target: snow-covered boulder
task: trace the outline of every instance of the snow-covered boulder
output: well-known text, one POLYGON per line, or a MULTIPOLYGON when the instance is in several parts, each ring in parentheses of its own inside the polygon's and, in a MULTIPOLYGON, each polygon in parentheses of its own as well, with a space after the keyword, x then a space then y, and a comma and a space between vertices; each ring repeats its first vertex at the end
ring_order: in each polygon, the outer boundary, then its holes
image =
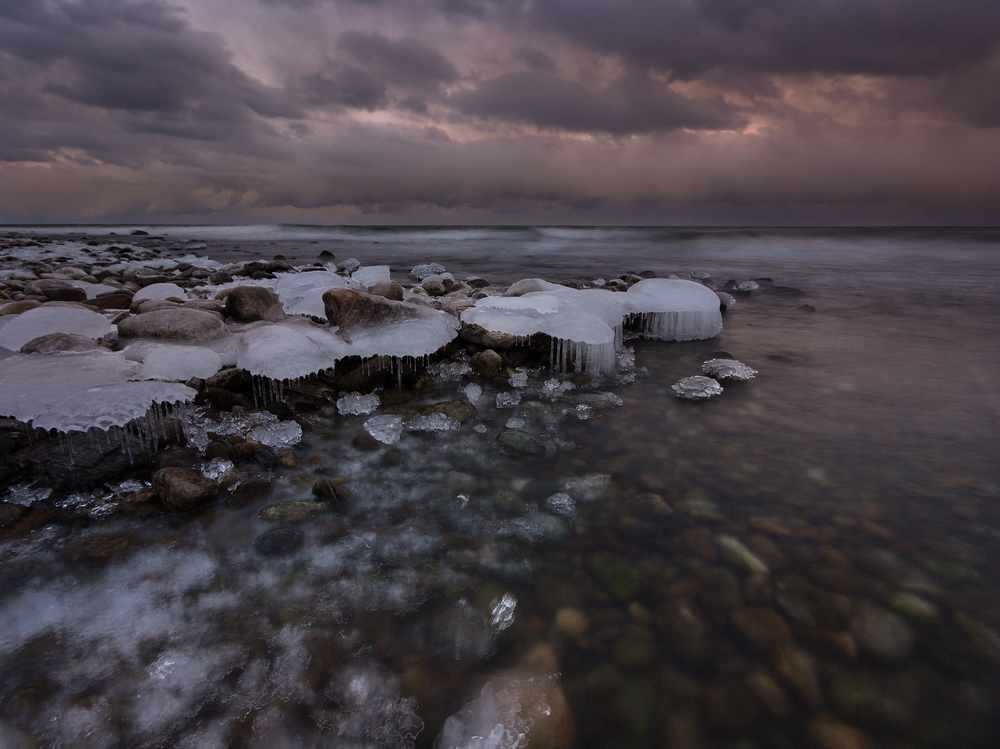
POLYGON ((104 316, 96 312, 76 307, 55 307, 41 306, 27 311, 15 316, 0 329, 0 347, 13 351, 19 351, 23 345, 36 338, 53 333, 67 333, 85 336, 94 339, 103 337, 112 331, 111 324, 104 316))

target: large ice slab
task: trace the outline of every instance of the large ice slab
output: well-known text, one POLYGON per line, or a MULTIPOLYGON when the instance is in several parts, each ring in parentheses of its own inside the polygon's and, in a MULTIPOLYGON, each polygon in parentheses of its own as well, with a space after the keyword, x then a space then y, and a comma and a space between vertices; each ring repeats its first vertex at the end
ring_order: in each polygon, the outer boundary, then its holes
POLYGON ((350 355, 348 345, 327 330, 307 324, 293 322, 288 324, 266 325, 248 330, 241 335, 237 348, 237 366, 255 374, 279 380, 303 377, 333 366, 337 359, 350 355))
POLYGON ((193 378, 208 379, 222 368, 222 360, 220 355, 211 349, 199 346, 172 345, 166 344, 147 344, 145 348, 142 368, 133 379, 148 380, 184 381, 193 378))
POLYGON ((160 382, 130 382, 128 378, 130 370, 129 364, 120 353, 97 351, 23 355, 19 354, 0 360, 0 414, 31 423, 36 427, 66 431, 85 431, 94 427, 106 430, 114 426, 121 426, 144 415, 154 403, 189 401, 195 397, 196 391, 183 385, 160 382))
POLYGON ((281 301, 284 311, 289 314, 305 315, 322 318, 326 315, 321 295, 330 288, 348 288, 348 283, 341 275, 328 271, 308 271, 282 276, 274 285, 274 290, 281 301))
POLYGON ((39 307, 20 314, 0 328, 0 347, 18 352, 22 346, 35 338, 53 333, 70 333, 97 339, 111 332, 112 327, 108 320, 99 313, 75 307, 39 307))
POLYGON ((640 316, 641 334, 646 337, 664 340, 697 340, 710 338, 722 332, 723 326, 719 299, 714 291, 695 281, 653 278, 644 280, 634 285, 623 295, 628 312, 640 316))

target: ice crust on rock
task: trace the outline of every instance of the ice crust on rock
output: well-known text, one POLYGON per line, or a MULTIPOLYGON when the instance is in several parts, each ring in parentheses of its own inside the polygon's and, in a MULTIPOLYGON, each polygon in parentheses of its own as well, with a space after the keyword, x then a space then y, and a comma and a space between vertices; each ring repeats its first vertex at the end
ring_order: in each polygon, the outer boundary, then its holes
POLYGON ((503 297, 485 297, 461 314, 462 321, 498 333, 527 337, 541 332, 554 339, 553 366, 562 371, 584 371, 596 374, 612 374, 616 366, 616 351, 621 345, 623 326, 627 320, 638 322, 642 336, 664 340, 689 340, 711 338, 722 331, 722 321, 718 298, 710 289, 692 280, 648 279, 635 284, 625 294, 592 289, 577 290, 536 279, 524 279, 511 286, 503 297))
POLYGON ((144 300, 154 300, 167 299, 171 297, 176 297, 182 299, 187 299, 187 292, 179 286, 173 283, 156 283, 145 287, 136 292, 133 297, 133 302, 144 300))
POLYGON ((302 427, 294 421, 274 421, 252 427, 247 434, 247 439, 272 448, 279 448, 298 444, 302 438, 302 427))
POLYGON ((288 323, 261 326, 243 331, 237 346, 237 366, 256 374, 279 380, 303 377, 332 366, 337 359, 349 355, 347 344, 327 331, 310 325, 293 321, 288 323))
POLYGON ((413 267, 410 272, 410 276, 416 280, 421 281, 430 276, 441 274, 446 272, 446 268, 442 265, 438 263, 428 263, 426 264, 419 264, 413 267))
POLYGON ((301 273, 282 275, 274 285, 273 289, 282 303, 282 307, 287 314, 302 315, 325 318, 325 310, 321 295, 330 288, 348 288, 348 283, 341 275, 328 271, 309 271, 301 273))
POLYGON ((174 403, 192 400, 197 392, 181 384, 145 381, 129 382, 130 367, 123 355, 108 351, 96 350, 84 352, 65 352, 49 354, 17 355, 0 360, 0 413, 45 429, 56 429, 60 431, 85 431, 95 428, 106 430, 114 426, 122 426, 146 413, 154 403, 174 403))
POLYGON ((14 316, 0 328, 0 347, 13 351, 19 351, 22 346, 35 338, 53 333, 64 333, 80 335, 96 339, 105 336, 113 330, 110 322, 102 315, 94 311, 72 307, 38 307, 14 316))
POLYGON ((431 413, 429 414, 423 414, 410 419, 406 424, 407 429, 411 431, 423 431, 427 432, 450 431, 460 428, 460 422, 454 418, 442 413, 431 413))
POLYGON ((712 359, 703 363, 702 368, 704 374, 709 376, 718 380, 741 381, 746 381, 755 377, 758 372, 745 364, 736 360, 730 359, 712 359))

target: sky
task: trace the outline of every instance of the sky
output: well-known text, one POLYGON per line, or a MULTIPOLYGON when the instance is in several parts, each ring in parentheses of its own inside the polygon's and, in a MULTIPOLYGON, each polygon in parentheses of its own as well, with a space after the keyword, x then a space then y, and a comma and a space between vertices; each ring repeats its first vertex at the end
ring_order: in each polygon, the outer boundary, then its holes
POLYGON ((1000 224, 1000 2, 982 0, 0 0, 0 222, 81 223, 548 224, 760 225, 1000 224))

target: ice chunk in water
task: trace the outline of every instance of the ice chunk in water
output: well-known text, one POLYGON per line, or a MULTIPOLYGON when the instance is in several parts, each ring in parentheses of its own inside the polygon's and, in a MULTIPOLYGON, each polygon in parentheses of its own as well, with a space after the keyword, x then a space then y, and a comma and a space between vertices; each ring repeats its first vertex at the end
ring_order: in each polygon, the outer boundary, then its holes
POLYGON ((526 373, 522 372, 516 372, 509 377, 509 382, 512 387, 519 388, 527 387, 528 381, 528 377, 526 373))
POLYGON ((401 417, 393 415, 381 415, 370 418, 366 421, 363 428, 375 439, 384 444, 393 444, 399 440, 402 432, 402 426, 403 422, 401 417))
POLYGON ((737 283, 734 287, 737 291, 744 292, 749 292, 757 290, 761 287, 759 285, 756 281, 748 280, 737 283))
POLYGON ((596 500, 602 497, 611 486, 612 480, 608 474, 592 474, 583 477, 566 479, 562 483, 562 489, 570 495, 580 501, 587 502, 596 500))
POLYGON ((386 281, 391 280, 390 271, 390 266, 386 265, 380 265, 376 266, 364 266, 355 271, 351 275, 351 280, 359 283, 366 287, 371 287, 382 281, 386 281))
POLYGON ((297 314, 325 318, 325 308, 321 298, 323 293, 330 288, 346 288, 348 284, 342 276, 328 271, 308 271, 301 273, 282 275, 274 286, 274 290, 282 303, 283 310, 289 314, 297 314))
POLYGON ((712 359, 703 363, 702 369, 705 374, 719 380, 744 381, 754 378, 758 372, 745 364, 736 360, 730 359, 712 359))
POLYGON ((208 379, 222 368, 222 360, 218 353, 208 348, 197 346, 192 346, 157 344, 149 344, 146 348, 147 352, 143 361, 143 365, 134 379, 148 380, 185 381, 194 377, 208 379))
POLYGON ((479 399, 483 392, 482 387, 474 383, 470 383, 460 389, 470 403, 475 404, 479 399))
POLYGON ((407 428, 412 431, 430 431, 430 432, 455 430, 460 428, 460 422, 454 418, 442 413, 431 413, 422 415, 412 418, 407 423, 407 428))
POLYGON ((296 444, 302 440, 302 430, 299 424, 291 420, 259 425, 252 428, 247 435, 248 439, 273 448, 285 447, 296 444))
POLYGON ((133 302, 144 300, 160 300, 172 297, 183 299, 187 299, 187 292, 179 286, 173 283, 156 283, 145 287, 136 292, 132 298, 133 302))
POLYGON ((81 352, 65 352, 49 354, 15 355, 0 361, 0 413, 26 422, 31 421, 35 427, 65 431, 85 431, 94 427, 106 430, 113 426, 121 426, 145 414, 154 403, 188 401, 194 398, 196 391, 181 384, 156 382, 128 382, 129 364, 121 354, 102 350, 81 352))
POLYGON ((508 419, 505 425, 507 429, 519 429, 523 428, 526 424, 525 419, 518 417, 513 417, 508 419))
POLYGON ((356 393, 350 393, 343 396, 338 399, 336 404, 339 413, 345 415, 365 415, 373 412, 380 406, 380 398, 376 393, 364 395, 356 393))
POLYGON ((676 397, 692 401, 705 400, 722 394, 723 390, 722 386, 714 379, 702 376, 691 376, 680 380, 671 386, 671 390, 676 397))
POLYGON ((496 394, 496 404, 498 408, 512 408, 516 406, 520 403, 521 399, 520 393, 512 392, 501 392, 496 394))
POLYGON ((542 388, 542 395, 549 399, 555 399, 559 397, 564 393, 577 387, 571 382, 552 378, 544 382, 542 388))
POLYGON ((576 514, 576 506, 571 496, 565 492, 559 492, 548 497, 545 501, 545 507, 552 512, 569 517, 574 517, 576 514))
POLYGON ((205 477, 216 481, 228 471, 234 468, 234 464, 230 461, 220 458, 216 458, 202 465, 200 471, 205 477))
POLYGON ((76 334, 96 339, 104 336, 111 332, 112 326, 104 316, 94 311, 72 307, 38 307, 15 316, 0 329, 0 347, 19 352, 22 346, 35 338, 54 333, 76 334))
POLYGON ((517 597, 510 591, 491 601, 491 616, 490 623, 496 632, 500 632, 510 627, 514 621, 514 614, 517 604, 517 597))

